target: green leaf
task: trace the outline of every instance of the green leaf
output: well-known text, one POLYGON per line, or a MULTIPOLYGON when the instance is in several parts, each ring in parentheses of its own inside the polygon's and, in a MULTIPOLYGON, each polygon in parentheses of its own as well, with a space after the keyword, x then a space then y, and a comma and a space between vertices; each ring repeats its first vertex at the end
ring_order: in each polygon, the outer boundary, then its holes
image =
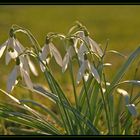
POLYGON ((23 128, 25 129, 22 128, 18 129, 20 128, 12 127, 8 127, 7 129, 14 133, 16 135, 51 135, 49 133, 45 133, 41 131, 37 130, 36 130, 32 129, 34 130, 30 129, 27 129, 23 128))
POLYGON ((113 78, 113 79, 110 86, 108 88, 105 94, 108 93, 106 94, 110 94, 113 89, 114 91, 114 86, 119 83, 119 82, 122 78, 126 72, 129 68, 131 64, 136 58, 139 54, 140 56, 140 47, 138 47, 129 57, 126 61, 120 68, 113 78))
POLYGON ((23 99, 19 101, 22 103, 22 102, 25 103, 30 103, 34 105, 39 107, 47 112, 55 121, 57 123, 62 126, 63 126, 62 121, 61 123, 60 119, 58 119, 57 115, 54 113, 48 108, 42 104, 36 102, 32 100, 27 100, 23 99))

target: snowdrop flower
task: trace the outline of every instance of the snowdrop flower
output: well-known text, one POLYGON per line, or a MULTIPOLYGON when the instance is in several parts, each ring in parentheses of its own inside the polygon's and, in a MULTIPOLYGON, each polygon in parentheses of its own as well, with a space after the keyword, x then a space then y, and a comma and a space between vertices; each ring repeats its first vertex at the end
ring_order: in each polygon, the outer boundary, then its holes
POLYGON ((35 67, 35 66, 31 60, 29 56, 25 55, 26 56, 19 56, 19 58, 22 64, 25 64, 23 66, 24 70, 25 68, 28 73, 29 73, 31 69, 31 72, 36 76, 38 76, 38 73, 35 67))
POLYGON ((62 72, 65 72, 68 66, 70 59, 72 59, 72 56, 73 58, 76 54, 77 52, 78 54, 77 45, 77 40, 74 41, 74 43, 72 39, 72 43, 68 49, 67 52, 64 57, 62 64, 62 72))
POLYGON ((95 53, 101 57, 103 56, 103 52, 98 44, 92 39, 88 36, 85 36, 85 41, 90 45, 91 49, 91 51, 95 53))
POLYGON ((13 88, 14 90, 15 85, 19 84, 18 83, 18 77, 22 76, 21 77, 23 81, 24 81, 26 85, 29 89, 33 89, 33 85, 31 80, 29 74, 25 68, 24 70, 24 63, 21 61, 20 60, 18 57, 16 60, 16 64, 17 63, 12 71, 9 76, 7 82, 7 91, 8 93, 12 92, 13 88))
POLYGON ((5 50, 6 50, 6 55, 5 59, 6 61, 6 65, 8 65, 8 63, 9 63, 11 59, 15 59, 18 55, 24 51, 24 47, 22 46, 18 40, 13 37, 9 37, 9 38, 5 43, 0 46, 0 58, 1 58, 5 50))
POLYGON ((91 51, 98 55, 98 56, 102 57, 103 56, 103 52, 100 47, 94 40, 90 38, 88 34, 90 34, 86 32, 88 31, 83 31, 85 32, 82 31, 78 33, 81 38, 89 45, 91 51))
MULTIPOLYGON (((42 53, 40 53, 40 58, 44 63, 45 65, 47 63, 48 64, 50 60, 49 55, 50 57, 54 56, 55 60, 59 66, 60 65, 62 68, 62 58, 59 52, 55 47, 53 44, 54 43, 48 42, 50 43, 46 43, 43 47, 42 50, 42 53)), ((41 62, 40 65, 40 67, 43 72, 45 71, 45 67, 44 66, 41 62)))
MULTIPOLYGON (((11 59, 16 59, 19 55, 25 51, 25 49, 19 41, 13 37, 9 37, 9 39, 3 44, 2 45, 0 48, 0 58, 1 58, 5 50, 6 50, 6 55, 5 60, 6 58, 6 63, 8 66, 8 62, 9 63, 11 59)), ((39 75, 38 74, 33 63, 30 59, 28 55, 27 57, 19 57, 24 64, 24 67, 25 65, 26 69, 29 69, 30 67, 30 69, 35 76, 39 75), (26 62, 23 62, 24 61, 26 62)), ((29 70, 28 71, 29 73, 29 70)))
POLYGON ((80 48, 78 50, 78 58, 82 63, 84 60, 84 54, 87 54, 89 51, 87 47, 86 47, 84 43, 81 43, 80 48))
POLYGON ((92 74, 95 79, 96 79, 99 84, 100 82, 100 77, 96 69, 93 65, 91 65, 89 61, 87 59, 83 61, 81 67, 80 66, 78 73, 77 78, 76 82, 77 80, 77 84, 79 84, 83 76, 86 81, 87 81, 89 76, 88 77, 87 72, 92 74))

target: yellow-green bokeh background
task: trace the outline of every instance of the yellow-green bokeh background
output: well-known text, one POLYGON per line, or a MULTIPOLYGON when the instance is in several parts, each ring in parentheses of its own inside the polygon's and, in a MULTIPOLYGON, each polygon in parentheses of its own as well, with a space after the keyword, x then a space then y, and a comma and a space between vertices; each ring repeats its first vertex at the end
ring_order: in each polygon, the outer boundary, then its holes
MULTIPOLYGON (((107 39, 109 39, 109 45, 108 49, 113 49, 121 52, 128 56, 140 43, 140 5, 0 5, 0 45, 8 38, 8 32, 12 24, 16 24, 26 28, 30 30, 34 35, 41 45, 43 45, 45 37, 48 32, 56 32, 67 33, 68 29, 72 26, 75 21, 77 20, 83 23, 87 27, 94 39, 104 47, 107 39)), ((8 75, 12 68, 12 63, 8 66, 4 66, 4 56, 0 61, 0 88, 5 89, 6 81, 8 75)), ((108 59, 108 61, 113 63, 113 68, 108 70, 107 71, 108 75, 112 76, 118 69, 120 64, 125 61, 121 58, 118 58, 111 56, 108 59)), ((58 68, 55 64, 54 67, 56 66, 56 75, 61 82, 67 85, 68 93, 70 89, 71 91, 71 86, 67 82, 69 83, 69 79, 66 75, 64 76, 59 74, 58 68)), ((25 93, 25 91, 19 89, 12 94, 14 94, 19 97, 29 97, 29 94, 33 99, 33 95, 29 93, 25 93)), ((38 77, 32 77, 35 83, 41 83, 45 85, 45 81, 42 75, 38 77)), ((23 44, 27 44, 27 38, 20 34, 18 36, 23 44)), ((134 70, 134 64, 129 70, 128 77, 132 78, 134 70)), ((137 79, 140 79, 140 75, 138 75, 137 79)), ((38 98, 42 99, 41 97, 38 98)))

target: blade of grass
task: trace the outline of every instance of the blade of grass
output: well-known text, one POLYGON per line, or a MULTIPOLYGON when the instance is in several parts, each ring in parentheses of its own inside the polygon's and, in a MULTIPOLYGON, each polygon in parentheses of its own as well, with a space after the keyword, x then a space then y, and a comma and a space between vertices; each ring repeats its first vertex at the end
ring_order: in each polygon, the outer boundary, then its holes
POLYGON ((32 100, 27 100, 23 99, 18 101, 22 102, 20 103, 24 102, 22 103, 30 103, 34 105, 39 107, 47 112, 55 121, 57 123, 62 126, 63 126, 62 121, 61 123, 60 119, 58 119, 55 113, 54 113, 48 108, 42 104, 36 102, 32 100))
MULTIPOLYGON (((89 121, 88 117, 87 119, 85 115, 84 117, 79 111, 74 108, 70 106, 65 102, 63 101, 64 106, 72 112, 74 113, 75 116, 76 114, 76 118, 77 116, 80 122, 84 122, 87 126, 88 127, 94 132, 92 133, 99 134, 99 130, 98 132, 97 127, 96 129, 94 125, 93 127, 93 124, 89 121)), ((36 90, 34 86, 34 91, 42 95, 42 93, 41 93, 40 93, 41 86, 39 89, 37 87, 36 90)), ((62 103, 57 99, 59 98, 51 98, 54 100, 60 104, 62 103)), ((41 92, 43 91, 43 93, 46 97, 47 96, 49 95, 44 93, 48 92, 47 91, 46 92, 44 88, 42 91, 41 89, 41 92)), ((56 95, 55 97, 57 97, 56 95)))

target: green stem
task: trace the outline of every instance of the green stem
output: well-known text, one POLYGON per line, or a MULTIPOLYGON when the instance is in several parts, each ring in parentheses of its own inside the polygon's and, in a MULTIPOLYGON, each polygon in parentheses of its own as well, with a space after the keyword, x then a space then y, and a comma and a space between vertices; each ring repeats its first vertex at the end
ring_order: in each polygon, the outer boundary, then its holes
MULTIPOLYGON (((50 78, 50 76, 47 74, 47 77, 45 73, 45 76, 49 84, 50 87, 51 87, 53 93, 57 93, 58 97, 60 100, 61 103, 63 104, 63 102, 59 94, 59 92, 57 92, 57 89, 56 86, 55 86, 54 81, 50 78), (48 78, 51 80, 51 83, 48 81, 48 78), (54 88, 53 88, 54 87, 54 88)), ((71 128, 71 131, 74 131, 72 129, 68 118, 68 115, 63 105, 62 108, 63 109, 67 122, 67 123, 65 121, 63 117, 63 114, 62 111, 60 112, 62 119, 65 125, 65 128, 67 132, 69 134, 69 128, 71 128), (66 126, 69 125, 69 127, 66 126)), ((60 107, 60 110, 61 110, 61 107, 60 107)), ((48 73, 48 72, 47 72, 48 73)))
MULTIPOLYGON (((132 96, 134 88, 134 87, 133 83, 131 88, 130 95, 130 102, 132 100, 132 96)), ((135 80, 137 75, 138 69, 138 65, 135 70, 134 76, 133 79, 135 80)), ((139 63, 140 63, 140 62, 139 61, 139 63)))
POLYGON ((76 88, 75 84, 73 72, 73 67, 71 63, 71 59, 69 64, 70 68, 69 71, 70 69, 70 74, 72 82, 73 87, 74 95, 76 106, 77 109, 79 110, 78 102, 76 90, 75 86, 76 88))
POLYGON ((111 130, 112 132, 111 127, 108 111, 107 104, 108 103, 106 103, 104 95, 101 84, 100 83, 100 87, 101 95, 102 97, 105 110, 105 111, 107 122, 109 133, 110 134, 111 134, 111 130))

